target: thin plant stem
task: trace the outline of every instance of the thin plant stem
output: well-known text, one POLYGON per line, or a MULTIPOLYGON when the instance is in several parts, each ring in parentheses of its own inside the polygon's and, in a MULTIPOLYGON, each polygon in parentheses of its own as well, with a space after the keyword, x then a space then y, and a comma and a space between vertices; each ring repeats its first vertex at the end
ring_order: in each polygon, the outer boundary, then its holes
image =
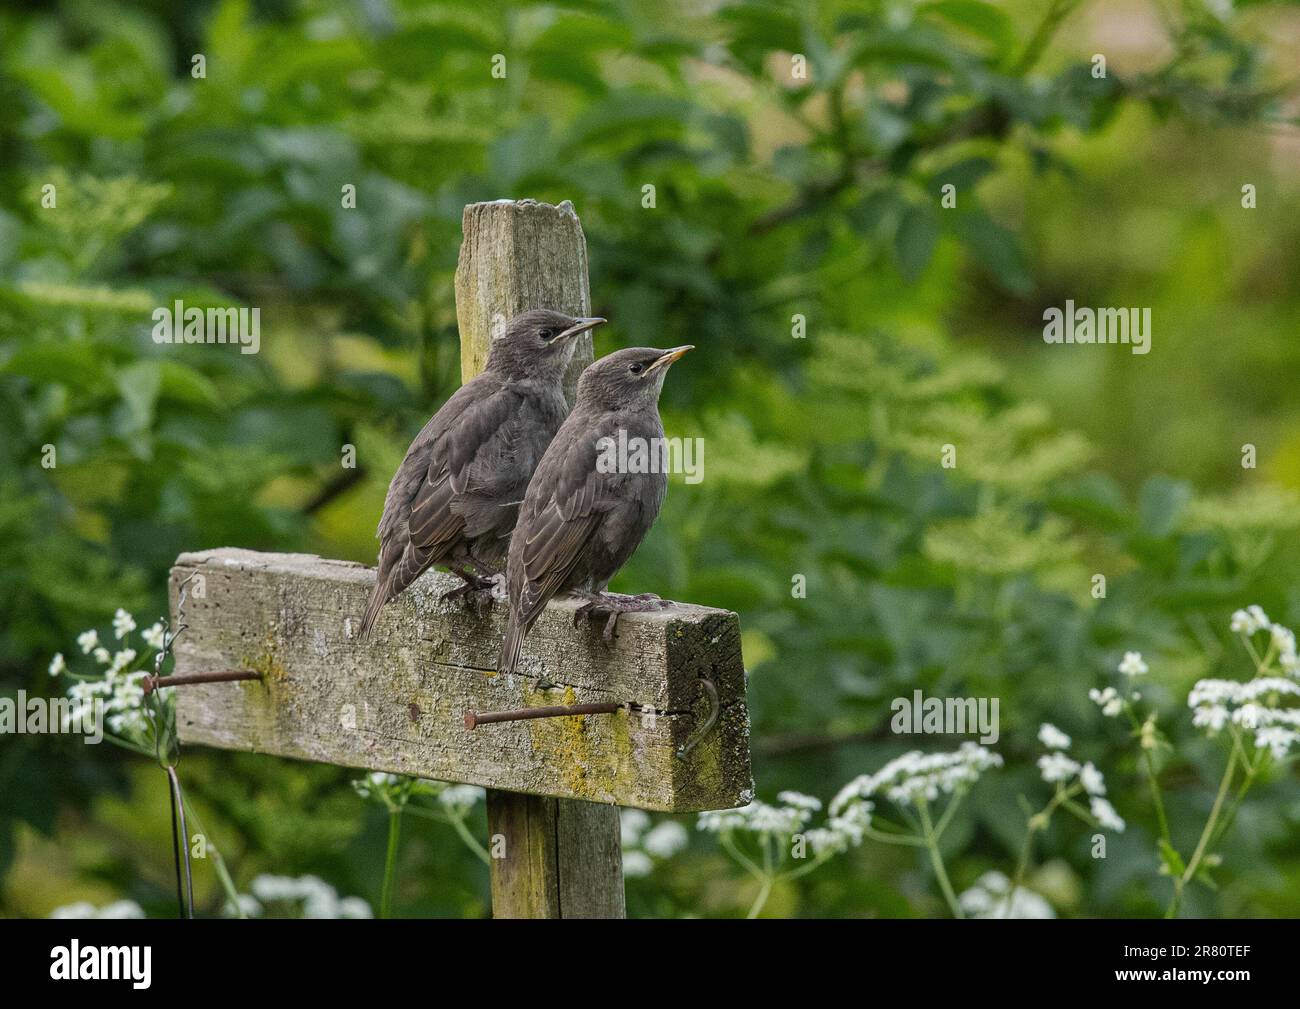
POLYGON ((954 917, 963 920, 965 915, 956 896, 946 871, 938 845, 938 840, 929 816, 927 803, 922 799, 917 806, 923 827, 926 846, 929 853, 931 863, 945 898, 954 917))
POLYGON ((1036 834, 1047 827, 1055 810, 1063 804, 1068 802, 1081 786, 1076 785, 1063 789, 1059 784, 1056 792, 1043 809, 1029 818, 1027 825, 1027 833, 1017 863, 1015 875, 1004 902, 1004 914, 1009 914, 1014 895, 1022 888, 1032 854, 1033 842, 1036 834))
POLYGON ((891 844, 923 847, 926 843, 923 838, 915 835, 903 833, 890 833, 878 831, 870 826, 865 826, 864 834, 872 839, 891 844))
POLYGON ((1030 71, 1038 61, 1050 40, 1066 17, 1078 6, 1081 0, 1051 0, 1049 7, 1023 50, 1021 55, 1011 69, 1013 75, 1022 76, 1030 71))
POLYGON ((774 881, 773 877, 768 877, 763 879, 759 892, 755 900, 751 906, 746 916, 747 919, 756 919, 769 898, 774 881))
POLYGON ((1212 810, 1196 847, 1183 875, 1184 884, 1192 879, 1205 854, 1216 823, 1219 817, 1232 780, 1235 774, 1237 763, 1237 756, 1234 752, 1229 755, 1228 764, 1220 784, 1212 810))
POLYGON ((1160 790, 1153 758, 1150 750, 1143 749, 1143 758, 1153 802, 1156 811, 1162 837, 1167 843, 1173 844, 1160 790))
POLYGON ((392 904, 395 881, 397 856, 400 838, 401 808, 391 808, 389 815, 389 828, 387 850, 381 896, 380 918, 388 919, 392 917, 392 904))
POLYGON ((935 831, 936 840, 942 835, 951 821, 965 793, 960 792, 954 792, 950 798, 946 807, 935 827, 935 831))
POLYGON ((188 812, 189 819, 197 833, 203 836, 206 850, 209 854, 222 889, 236 916, 240 918, 247 918, 239 903, 239 894, 219 849, 203 826, 193 804, 182 790, 182 799, 188 812))
POLYGON ((427 809, 412 803, 405 807, 405 811, 430 820, 450 824, 467 847, 486 865, 490 866, 491 858, 486 848, 473 836, 463 818, 451 813, 444 814, 434 810, 427 809))
POLYGON ((720 840, 724 847, 742 867, 757 879, 761 880, 765 877, 763 871, 741 850, 729 831, 720 835, 720 840))

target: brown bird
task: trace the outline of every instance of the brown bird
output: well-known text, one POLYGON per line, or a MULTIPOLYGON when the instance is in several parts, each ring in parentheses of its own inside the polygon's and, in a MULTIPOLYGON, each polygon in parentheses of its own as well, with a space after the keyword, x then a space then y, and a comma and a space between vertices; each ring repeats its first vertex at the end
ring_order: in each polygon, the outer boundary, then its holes
POLYGON ((575 337, 606 321, 597 317, 576 317, 550 310, 535 310, 516 315, 490 347, 484 370, 454 393, 415 437, 389 486, 377 534, 380 542, 376 583, 362 620, 360 636, 368 636, 383 606, 435 564, 447 566, 465 584, 445 594, 445 598, 489 591, 501 567, 528 482, 568 410, 561 383, 573 353, 575 337))
POLYGON ((638 347, 619 351, 592 363, 580 376, 575 406, 547 450, 530 484, 509 547, 506 578, 509 601, 509 621, 497 670, 505 675, 514 674, 526 635, 552 596, 569 591, 587 600, 575 615, 575 621, 594 612, 608 615, 603 637, 610 642, 619 613, 656 609, 665 604, 652 594, 628 596, 604 592, 607 584, 632 555, 656 519, 667 490, 667 473, 639 471, 651 467, 610 465, 610 448, 643 439, 652 457, 665 436, 657 405, 668 367, 693 347, 685 346, 666 351, 638 347))

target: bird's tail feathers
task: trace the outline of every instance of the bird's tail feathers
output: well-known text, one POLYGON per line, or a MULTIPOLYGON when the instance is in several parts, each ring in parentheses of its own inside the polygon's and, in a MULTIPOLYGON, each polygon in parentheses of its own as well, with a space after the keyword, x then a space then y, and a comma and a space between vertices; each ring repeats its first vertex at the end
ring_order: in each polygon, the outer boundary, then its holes
POLYGON ((389 598, 389 579, 378 576, 360 625, 359 638, 363 640, 368 637, 383 607, 389 598))
POLYGON ((526 630, 512 615, 509 621, 498 662, 498 673, 503 676, 510 676, 514 674, 520 661, 526 630))

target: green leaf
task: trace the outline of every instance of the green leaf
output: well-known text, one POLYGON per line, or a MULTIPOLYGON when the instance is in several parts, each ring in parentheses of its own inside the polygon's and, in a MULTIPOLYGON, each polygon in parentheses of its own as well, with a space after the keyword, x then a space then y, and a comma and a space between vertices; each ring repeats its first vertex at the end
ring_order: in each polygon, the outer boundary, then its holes
POLYGON ((1139 508, 1143 530, 1153 537, 1165 537, 1172 533, 1184 509, 1192 499, 1193 493, 1189 484, 1161 476, 1153 476, 1144 483, 1139 494, 1139 508))
POLYGON ((958 204, 960 208, 962 196, 973 189, 983 177, 993 171, 996 166, 990 159, 981 157, 972 157, 957 162, 936 172, 932 178, 932 188, 936 194, 940 193, 944 185, 950 184, 956 187, 958 204))
POLYGON ((973 0, 936 0, 921 6, 920 11, 924 14, 933 14, 968 32, 991 42, 999 56, 1014 48, 1016 38, 1013 23, 1006 13, 990 4, 973 0))
POLYGON ((84 390, 93 389, 103 378, 103 369, 93 346, 83 343, 60 344, 42 343, 22 347, 0 366, 0 374, 19 375, 41 383, 61 383, 84 390))
POLYGON ((975 259, 1007 289, 1016 293, 1026 293, 1032 286, 1018 236, 995 222, 980 210, 963 214, 955 220, 954 229, 975 259))
POLYGON ((157 361, 141 361, 120 370, 117 377, 118 389, 128 410, 129 422, 127 430, 137 431, 146 429, 151 426, 161 385, 161 367, 157 361))
POLYGON ((938 220, 932 208, 922 204, 913 204, 904 212, 895 235, 894 252, 899 271, 907 282, 914 282, 923 274, 933 255, 939 234, 938 220))
POLYGON ((159 396, 193 405, 214 406, 218 405, 219 399, 217 388, 213 382, 200 372, 188 366, 174 361, 166 360, 159 363, 160 374, 159 396))

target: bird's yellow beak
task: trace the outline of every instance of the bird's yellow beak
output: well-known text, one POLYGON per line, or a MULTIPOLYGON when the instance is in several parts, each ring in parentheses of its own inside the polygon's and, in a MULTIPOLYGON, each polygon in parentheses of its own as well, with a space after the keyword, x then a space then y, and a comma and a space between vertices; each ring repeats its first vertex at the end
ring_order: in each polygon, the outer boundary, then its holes
POLYGON ((604 317, 579 317, 573 325, 560 333, 556 338, 556 342, 562 341, 593 329, 607 321, 604 317))
POLYGON ((690 351, 696 348, 692 345, 685 345, 667 351, 654 361, 646 371, 646 375, 660 368, 666 368, 690 351))

